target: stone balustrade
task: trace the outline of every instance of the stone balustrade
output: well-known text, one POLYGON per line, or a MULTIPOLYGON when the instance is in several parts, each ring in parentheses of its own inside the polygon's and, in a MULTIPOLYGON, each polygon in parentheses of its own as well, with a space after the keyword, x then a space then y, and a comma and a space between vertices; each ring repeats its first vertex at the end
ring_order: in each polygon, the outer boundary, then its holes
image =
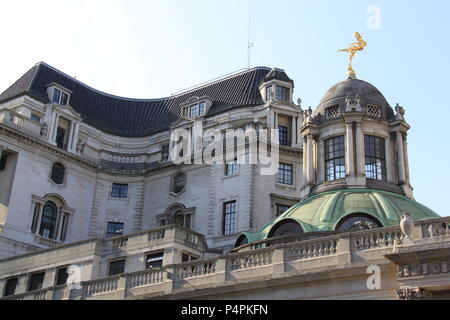
POLYGON ((90 281, 82 283, 83 291, 83 296, 87 297, 95 295, 102 294, 118 290, 118 287, 120 276, 113 276, 115 277, 110 277, 108 278, 90 281))
POLYGON ((404 239, 404 236, 399 228, 400 227, 392 227, 390 228, 374 229, 366 231, 362 231, 352 234, 352 242, 353 248, 357 251, 379 248, 391 247, 395 245, 401 245, 404 239))
POLYGON ((41 124, 27 117, 12 110, 6 110, 4 109, 0 111, 0 123, 5 125, 24 130, 28 133, 36 136, 40 136, 41 128, 41 124))
MULTIPOLYGON (((82 283, 82 290, 74 290, 64 296, 73 299, 112 299, 133 297, 147 295, 158 297, 162 295, 197 289, 232 285, 233 281, 243 281, 247 283, 255 279, 266 279, 282 276, 287 272, 291 274, 297 272, 303 273, 320 268, 326 268, 330 270, 342 268, 342 263, 350 263, 364 260, 368 265, 373 261, 378 264, 382 261, 387 264, 391 262, 384 256, 402 247, 404 238, 399 226, 361 231, 344 233, 323 237, 287 243, 283 241, 277 245, 273 238, 271 244, 265 244, 259 249, 238 251, 210 258, 164 266, 160 269, 152 269, 130 273, 125 273, 117 276, 89 281, 82 283)), ((176 226, 167 226, 161 228, 137 234, 110 240, 119 245, 129 245, 133 237, 145 235, 149 241, 173 240, 195 242, 201 243, 199 234, 176 226)), ((415 241, 428 241, 429 238, 448 234, 449 217, 416 222, 415 229, 415 241)), ((53 288, 47 288, 45 292, 32 292, 4 298, 5 299, 39 299, 54 298, 53 288)), ((409 269, 405 269, 405 274, 413 273, 409 269)))

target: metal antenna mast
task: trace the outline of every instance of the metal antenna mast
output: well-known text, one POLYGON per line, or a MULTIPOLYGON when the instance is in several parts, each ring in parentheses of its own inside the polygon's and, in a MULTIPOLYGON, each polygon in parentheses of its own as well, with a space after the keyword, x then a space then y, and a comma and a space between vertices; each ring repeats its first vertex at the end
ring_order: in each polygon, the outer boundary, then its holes
POLYGON ((251 48, 253 48, 253 42, 251 42, 251 13, 249 13, 249 22, 248 39, 248 68, 250 68, 251 64, 251 48))

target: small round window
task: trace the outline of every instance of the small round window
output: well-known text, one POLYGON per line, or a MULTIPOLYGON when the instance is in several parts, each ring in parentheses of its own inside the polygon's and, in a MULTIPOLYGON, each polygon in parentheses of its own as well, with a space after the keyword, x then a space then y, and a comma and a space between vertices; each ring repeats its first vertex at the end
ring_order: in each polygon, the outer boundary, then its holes
POLYGON ((51 179, 55 184, 60 185, 64 183, 65 173, 65 167, 60 163, 54 163, 52 167, 51 178, 51 179))

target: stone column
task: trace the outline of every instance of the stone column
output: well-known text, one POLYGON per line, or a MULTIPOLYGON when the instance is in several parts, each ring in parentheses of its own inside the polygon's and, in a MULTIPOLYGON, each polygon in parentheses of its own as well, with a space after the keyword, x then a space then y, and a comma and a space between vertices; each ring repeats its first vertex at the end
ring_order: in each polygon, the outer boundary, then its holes
POLYGON ((397 131, 397 141, 398 161, 399 182, 399 183, 404 185, 405 181, 405 175, 406 177, 405 168, 404 147, 403 144, 403 134, 401 131, 397 131))
POLYGON ((292 118, 291 133, 291 145, 296 145, 297 143, 297 129, 296 122, 297 124, 296 117, 293 116, 292 118))
POLYGON ((386 174, 387 182, 394 182, 393 168, 395 167, 392 153, 393 147, 393 142, 390 135, 389 136, 386 140, 386 151, 385 149, 386 157, 386 174))
POLYGON ((55 120, 53 126, 52 138, 51 142, 57 143, 56 142, 56 138, 58 125, 60 116, 58 115, 56 115, 55 120))
POLYGON ((302 187, 306 185, 307 183, 307 151, 306 153, 307 143, 306 136, 304 136, 303 138, 302 136, 303 152, 302 150, 303 158, 303 168, 302 183, 302 187))
POLYGON ((4 146, 0 144, 0 159, 1 157, 3 152, 5 148, 4 146))
POLYGON ((404 154, 405 172, 405 181, 408 185, 410 182, 410 177, 409 166, 408 151, 408 147, 407 136, 405 133, 404 138, 403 144, 404 150, 404 154))
POLYGON ((310 132, 307 136, 307 152, 306 150, 307 156, 307 183, 312 184, 314 184, 314 165, 313 160, 314 162, 313 145, 313 137, 311 133, 310 132))
POLYGON ((72 150, 73 140, 73 136, 75 127, 75 123, 72 121, 70 121, 69 135, 68 138, 67 146, 67 150, 70 151, 72 150))
POLYGON ((355 154, 356 158, 357 169, 356 171, 358 176, 365 176, 365 153, 364 138, 364 134, 362 128, 362 124, 363 123, 359 122, 356 125, 356 150, 355 154))
POLYGON ((348 176, 352 176, 355 174, 354 159, 354 144, 353 127, 353 123, 351 122, 346 122, 346 143, 345 148, 346 152, 345 153, 346 173, 348 176))

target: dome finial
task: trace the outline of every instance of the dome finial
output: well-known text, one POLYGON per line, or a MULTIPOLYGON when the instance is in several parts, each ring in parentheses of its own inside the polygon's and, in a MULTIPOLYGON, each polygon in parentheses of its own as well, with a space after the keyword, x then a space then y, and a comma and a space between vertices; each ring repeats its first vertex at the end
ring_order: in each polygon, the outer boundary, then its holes
POLYGON ((349 79, 356 79, 356 74, 352 67, 352 61, 357 51, 363 51, 367 44, 362 38, 360 34, 356 32, 355 31, 354 36, 357 40, 357 42, 355 43, 351 43, 349 48, 340 50, 337 51, 342 52, 348 52, 349 54, 349 60, 348 73, 349 79))

